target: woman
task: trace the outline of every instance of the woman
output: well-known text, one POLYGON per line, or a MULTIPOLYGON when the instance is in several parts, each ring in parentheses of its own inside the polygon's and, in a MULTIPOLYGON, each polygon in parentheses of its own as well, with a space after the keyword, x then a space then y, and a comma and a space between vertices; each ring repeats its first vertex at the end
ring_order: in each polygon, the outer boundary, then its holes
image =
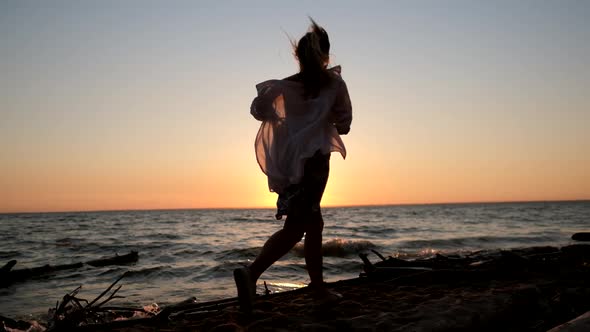
POLYGON ((262 121, 255 143, 257 161, 268 178, 269 189, 279 195, 277 203, 277 219, 287 216, 283 228, 270 237, 255 260, 250 266, 234 270, 234 276, 242 309, 250 312, 256 283, 262 273, 297 244, 305 233, 304 252, 306 264, 314 294, 320 301, 334 300, 340 296, 327 290, 324 284, 322 270, 322 233, 324 224, 320 208, 320 202, 328 179, 330 153, 337 150, 345 159, 346 151, 340 136, 349 132, 352 119, 352 109, 347 87, 340 75, 340 66, 328 70, 330 44, 327 32, 312 20, 310 30, 294 45, 295 55, 299 63, 299 73, 282 80, 269 80, 257 85, 258 96, 252 102, 251 113, 256 119, 262 121))

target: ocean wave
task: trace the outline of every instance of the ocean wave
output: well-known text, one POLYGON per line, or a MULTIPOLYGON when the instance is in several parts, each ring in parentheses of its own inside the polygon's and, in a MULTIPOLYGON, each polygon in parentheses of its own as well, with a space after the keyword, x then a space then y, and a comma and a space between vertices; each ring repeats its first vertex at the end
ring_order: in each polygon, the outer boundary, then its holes
POLYGON ((8 250, 6 251, 0 250, 0 259, 12 259, 17 258, 22 256, 21 252, 20 252, 13 250, 8 250))
POLYGON ((334 262, 325 261, 323 264, 324 271, 328 274, 332 274, 337 275, 342 272, 351 273, 360 273, 362 270, 363 264, 360 259, 356 260, 344 260, 340 259, 334 262))
POLYGON ((225 277, 225 278, 231 276, 234 269, 243 267, 244 265, 240 263, 236 262, 223 262, 219 264, 205 269, 201 269, 198 274, 193 277, 192 281, 197 281, 208 280, 216 278, 225 277))
POLYGON ((75 273, 57 274, 56 275, 51 277, 51 279, 57 281, 62 280, 66 280, 71 279, 78 280, 85 276, 85 274, 80 272, 73 272, 75 273))
POLYGON ((100 276, 116 274, 122 274, 126 269, 120 267, 116 267, 114 268, 110 268, 98 274, 100 276))
POLYGON ((125 279, 133 279, 137 282, 138 281, 143 281, 148 280, 152 281, 157 279, 172 280, 176 278, 181 278, 189 276, 195 274, 195 271, 201 270, 205 267, 199 266, 176 267, 168 265, 160 265, 158 266, 149 267, 136 270, 130 270, 126 272, 125 279))
POLYGON ((133 279, 135 282, 140 281, 162 279, 171 280, 177 278, 181 278, 193 275, 198 271, 202 271, 206 266, 197 264, 193 265, 180 267, 176 267, 173 265, 161 265, 142 268, 131 270, 119 267, 110 268, 97 275, 102 277, 119 276, 125 273, 125 279, 133 279))
MULTIPOLYGON (((324 257, 341 257, 356 256, 358 253, 378 247, 371 242, 366 240, 349 240, 338 238, 326 241, 322 245, 322 253, 324 257)), ((299 242, 293 249, 292 252, 296 255, 302 257, 304 256, 304 243, 299 242)))
POLYGON ((94 242, 85 244, 78 247, 64 247, 77 253, 80 253, 91 256, 89 255, 105 255, 105 256, 118 254, 125 253, 132 251, 144 252, 148 249, 165 249, 161 248, 156 244, 151 243, 148 245, 143 246, 139 245, 119 244, 106 242, 107 241, 98 241, 94 242))
POLYGON ((77 247, 81 245, 86 240, 78 238, 65 237, 55 240, 55 245, 59 247, 70 247, 74 246, 77 247))
POLYGON ((143 237, 150 240, 179 240, 184 238, 187 237, 183 235, 178 233, 158 233, 154 234, 150 234, 143 237))
POLYGON ((143 278, 148 276, 159 275, 163 271, 166 269, 171 269, 171 267, 169 266, 154 266, 156 267, 142 268, 144 269, 134 270, 130 270, 126 272, 126 278, 143 278))
POLYGON ((255 258, 259 252, 261 248, 259 247, 249 247, 251 248, 233 249, 225 250, 216 254, 216 260, 219 261, 246 260, 255 258))
POLYGON ((213 253, 214 252, 210 250, 204 251, 202 249, 194 248, 184 248, 186 249, 181 249, 177 250, 172 253, 175 257, 187 258, 205 256, 213 253))
POLYGON ((270 216, 269 218, 251 217, 233 217, 235 218, 231 218, 230 221, 245 222, 272 222, 276 221, 272 218, 270 216))

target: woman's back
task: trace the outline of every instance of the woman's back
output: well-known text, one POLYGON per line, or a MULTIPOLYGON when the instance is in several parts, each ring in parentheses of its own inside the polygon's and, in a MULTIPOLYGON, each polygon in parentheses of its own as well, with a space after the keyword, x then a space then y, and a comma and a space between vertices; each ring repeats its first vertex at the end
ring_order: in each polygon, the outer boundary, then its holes
POLYGON ((346 150, 339 134, 347 134, 352 118, 352 110, 346 85, 340 75, 340 67, 336 67, 329 70, 330 80, 319 90, 317 95, 313 97, 307 94, 303 82, 295 75, 287 79, 266 81, 257 85, 258 95, 254 100, 251 107, 251 113, 257 119, 263 121, 256 138, 255 144, 257 160, 262 170, 268 177, 270 190, 279 193, 290 184, 298 183, 303 173, 304 161, 318 151, 325 154, 335 151, 346 157, 346 150))

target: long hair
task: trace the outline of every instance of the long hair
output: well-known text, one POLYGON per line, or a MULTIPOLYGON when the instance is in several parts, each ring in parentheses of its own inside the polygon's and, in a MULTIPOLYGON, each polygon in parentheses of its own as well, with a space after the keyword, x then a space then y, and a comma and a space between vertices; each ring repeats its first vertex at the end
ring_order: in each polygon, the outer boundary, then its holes
POLYGON ((329 59, 330 42, 327 32, 310 17, 311 25, 309 30, 296 44, 292 42, 294 50, 294 54, 299 63, 300 71, 300 76, 304 86, 306 97, 317 97, 321 88, 327 84, 330 78, 327 70, 327 66, 329 59))

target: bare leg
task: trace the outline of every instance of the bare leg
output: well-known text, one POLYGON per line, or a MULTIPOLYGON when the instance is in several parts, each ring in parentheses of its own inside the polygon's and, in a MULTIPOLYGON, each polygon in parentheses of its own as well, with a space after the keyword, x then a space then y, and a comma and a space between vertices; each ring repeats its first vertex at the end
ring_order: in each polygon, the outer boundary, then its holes
POLYGON ((323 220, 320 211, 313 213, 311 223, 306 227, 305 246, 304 250, 307 269, 309 274, 311 283, 309 285, 312 289, 314 293, 314 296, 319 305, 324 305, 337 302, 343 297, 339 294, 329 290, 324 283, 323 276, 322 238, 323 224, 323 220))
POLYGON ((322 242, 323 220, 321 214, 311 216, 314 220, 310 223, 306 229, 304 248, 305 259, 307 268, 311 283, 317 285, 323 285, 323 269, 322 246, 322 242))
POLYGON ((255 283, 262 273, 267 269, 275 262, 283 256, 297 244, 301 239, 303 235, 303 229, 287 228, 283 228, 275 233, 267 240, 262 249, 262 250, 255 260, 249 267, 252 280, 255 283))

